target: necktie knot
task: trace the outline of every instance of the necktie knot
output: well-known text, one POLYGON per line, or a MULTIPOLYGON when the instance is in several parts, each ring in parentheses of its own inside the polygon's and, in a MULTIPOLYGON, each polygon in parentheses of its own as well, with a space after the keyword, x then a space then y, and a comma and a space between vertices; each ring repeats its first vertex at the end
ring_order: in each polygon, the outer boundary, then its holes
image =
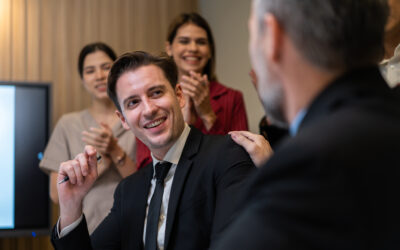
POLYGON ((160 162, 156 164, 155 169, 155 175, 157 182, 159 182, 163 183, 165 178, 166 177, 171 166, 171 164, 172 163, 164 161, 166 162, 160 162))

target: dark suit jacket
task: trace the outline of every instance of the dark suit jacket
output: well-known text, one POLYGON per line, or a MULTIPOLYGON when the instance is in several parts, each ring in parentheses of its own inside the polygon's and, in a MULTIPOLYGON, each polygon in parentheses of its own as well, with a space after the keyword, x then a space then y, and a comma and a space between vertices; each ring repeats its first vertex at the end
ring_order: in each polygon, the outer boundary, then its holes
POLYGON ((212 249, 353 249, 400 249, 400 110, 400 103, 393 96, 376 67, 350 72, 329 85, 312 103, 295 137, 287 139, 255 177, 249 180, 251 188, 244 208, 234 223, 228 228, 219 241, 212 249))
MULTIPOLYGON (((167 216, 164 249, 180 249, 184 250, 197 249, 207 249, 212 241, 216 238, 231 219, 237 205, 237 198, 245 179, 254 168, 250 158, 244 150, 233 142, 229 136, 206 136, 192 127, 183 151, 174 176, 170 197, 167 216)), ((153 170, 151 163, 134 174, 121 181, 115 192, 113 208, 110 213, 94 232, 91 237, 91 245, 84 220, 74 231, 59 240, 53 233, 52 241, 56 249, 104 249, 143 249, 143 230, 146 211, 146 206, 153 170)))

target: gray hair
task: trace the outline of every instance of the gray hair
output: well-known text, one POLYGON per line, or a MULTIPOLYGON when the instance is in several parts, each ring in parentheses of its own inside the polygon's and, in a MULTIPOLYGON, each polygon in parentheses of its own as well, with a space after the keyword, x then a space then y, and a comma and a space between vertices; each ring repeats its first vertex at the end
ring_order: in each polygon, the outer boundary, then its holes
POLYGON ((262 19, 267 12, 273 14, 291 39, 296 47, 310 63, 327 70, 347 70, 377 63, 381 60, 384 53, 383 41, 384 37, 384 27, 386 23, 389 10, 387 0, 254 0, 253 7, 261 30, 263 26, 262 19))

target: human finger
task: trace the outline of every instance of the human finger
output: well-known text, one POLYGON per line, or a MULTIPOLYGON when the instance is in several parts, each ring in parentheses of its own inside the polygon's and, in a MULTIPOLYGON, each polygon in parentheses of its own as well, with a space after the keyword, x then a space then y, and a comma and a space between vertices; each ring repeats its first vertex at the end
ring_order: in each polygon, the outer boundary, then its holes
POLYGON ((110 131, 111 131, 111 129, 109 125, 103 122, 100 123, 100 124, 105 130, 110 131))
POLYGON ((74 164, 74 169, 78 185, 82 185, 84 181, 84 177, 88 174, 88 168, 87 159, 85 155, 86 154, 79 154, 75 159, 78 163, 79 164, 74 164))
POLYGON ((194 71, 189 71, 189 76, 193 79, 198 80, 196 81, 201 82, 203 79, 201 74, 194 71))
POLYGON ((97 152, 95 148, 89 145, 86 145, 84 151, 88 158, 88 162, 89 172, 91 173, 95 173, 97 176, 97 152))
POLYGON ((191 89, 191 87, 185 88, 182 87, 182 91, 184 95, 192 99, 196 96, 196 92, 191 89))
POLYGON ((182 76, 181 81, 182 79, 182 82, 187 84, 188 85, 192 87, 192 91, 198 92, 196 93, 199 94, 205 91, 206 86, 206 82, 204 82, 202 77, 196 78, 195 78, 191 76, 182 76))
POLYGON ((59 183, 64 180, 65 177, 68 177, 71 184, 76 184, 77 180, 76 174, 74 168, 75 168, 74 165, 78 164, 78 160, 77 162, 76 159, 61 163, 60 165, 58 179, 57 178, 58 183, 59 183))
POLYGON ((97 135, 102 138, 106 138, 110 136, 111 134, 112 136, 112 132, 107 125, 107 127, 103 127, 101 124, 102 127, 101 128, 93 127, 90 128, 89 131, 92 132, 92 133, 97 135))
POLYGON ((190 90, 194 92, 197 91, 198 87, 198 81, 196 81, 191 78, 187 76, 183 76, 181 82, 180 82, 182 89, 185 89, 190 90))
POLYGON ((254 141, 250 139, 251 138, 245 136, 238 131, 232 131, 228 133, 230 134, 232 139, 238 144, 245 148, 247 152, 252 152, 254 149, 254 141))
POLYGON ((231 131, 233 132, 241 135, 247 138, 252 141, 256 141, 260 139, 261 135, 252 133, 248 131, 231 131))
POLYGON ((99 143, 103 142, 105 138, 99 133, 94 132, 90 131, 82 131, 82 139, 84 139, 91 143, 89 144, 99 143))
POLYGON ((273 152, 272 148, 267 140, 263 136, 259 135, 246 131, 233 131, 229 133, 232 138, 236 143, 240 145, 246 150, 256 166, 259 167, 263 165, 271 156, 273 152))

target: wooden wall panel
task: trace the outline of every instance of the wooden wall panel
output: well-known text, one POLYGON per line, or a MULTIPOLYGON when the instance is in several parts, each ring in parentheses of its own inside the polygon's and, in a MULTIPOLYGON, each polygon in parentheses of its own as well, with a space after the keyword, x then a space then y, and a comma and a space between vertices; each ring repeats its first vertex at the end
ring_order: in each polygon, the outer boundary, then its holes
POLYGON ((38 63, 40 66, 40 80, 48 82, 53 82, 53 87, 52 89, 54 97, 54 87, 59 84, 55 80, 55 75, 53 70, 54 48, 53 46, 54 42, 54 38, 56 34, 54 27, 54 21, 56 17, 54 9, 55 7, 55 1, 51 0, 41 0, 39 6, 40 4, 40 31, 38 35, 39 44, 40 48, 40 59, 38 59, 38 63))
MULTIPOLYGON (((31 0, 0 0, 0 80, 29 81, 37 81, 50 82, 52 86, 52 124, 54 125, 61 115, 73 111, 82 109, 90 105, 90 97, 83 87, 77 69, 77 62, 80 49, 87 43, 98 41, 106 42, 119 54, 129 51, 140 50, 148 51, 157 54, 164 50, 164 44, 168 23, 177 15, 182 12, 195 11, 197 7, 197 0, 31 0)), ((0 250, 47 250, 52 249, 48 236, 41 237, 7 238, 0 238, 0 250)), ((53 205, 52 224, 58 219, 58 206, 53 205)))
POLYGON ((67 5, 66 10, 66 16, 68 16, 68 23, 66 33, 66 40, 69 45, 66 51, 67 55, 66 60, 68 67, 66 70, 67 74, 66 79, 68 85, 71 90, 69 97, 70 106, 71 110, 75 110, 88 104, 84 102, 84 98, 81 93, 84 92, 80 79, 77 72, 77 64, 78 58, 79 48, 83 42, 83 37, 81 36, 82 30, 82 15, 83 11, 80 7, 81 3, 81 0, 72 0, 70 4, 67 5))
POLYGON ((11 79, 17 81, 22 81, 26 80, 26 64, 27 66, 26 53, 27 49, 26 42, 26 18, 26 4, 25 0, 12 0, 11 13, 11 54, 11 79))
POLYGON ((11 78, 11 0, 0 0, 0 59, 1 57, 0 66, 0 80, 5 80, 11 78))
POLYGON ((32 81, 39 81, 40 70, 38 60, 40 57, 40 41, 38 35, 40 31, 40 17, 39 19, 40 13, 40 0, 30 0, 26 2, 26 18, 27 24, 26 33, 27 37, 26 38, 26 63, 27 61, 26 68, 27 66, 26 78, 32 81))

